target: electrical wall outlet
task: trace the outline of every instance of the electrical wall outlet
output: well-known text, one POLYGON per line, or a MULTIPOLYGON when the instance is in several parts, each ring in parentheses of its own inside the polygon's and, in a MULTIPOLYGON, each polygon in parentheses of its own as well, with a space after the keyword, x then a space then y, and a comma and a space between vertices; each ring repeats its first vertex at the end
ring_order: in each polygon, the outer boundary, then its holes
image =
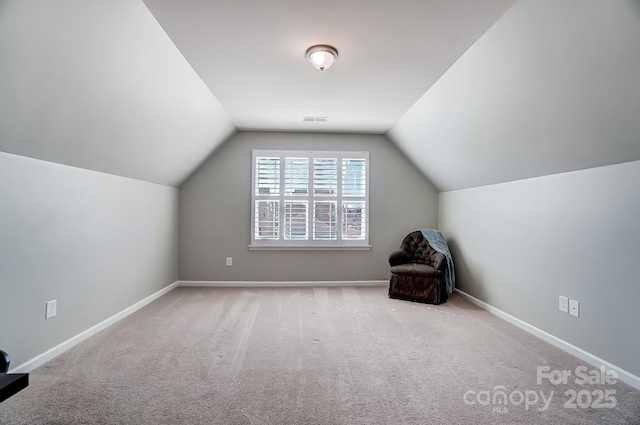
POLYGON ((232 266, 232 257, 226 257, 226 266, 232 266))
POLYGON ((569 313, 574 316, 577 317, 579 317, 579 301, 574 300, 570 299, 572 300, 569 300, 569 313))
POLYGON ((56 316, 57 312, 57 300, 54 300, 46 302, 46 308, 45 319, 48 319, 53 317, 56 316))
POLYGON ((563 296, 559 296, 559 310, 565 313, 568 313, 569 311, 569 301, 568 297, 563 296))

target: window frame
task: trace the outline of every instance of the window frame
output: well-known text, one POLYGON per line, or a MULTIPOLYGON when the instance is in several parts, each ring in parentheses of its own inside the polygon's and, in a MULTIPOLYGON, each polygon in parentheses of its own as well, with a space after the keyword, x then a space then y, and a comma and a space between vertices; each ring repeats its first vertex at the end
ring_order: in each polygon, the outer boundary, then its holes
POLYGON ((306 150, 276 150, 254 149, 252 153, 251 168, 251 202, 250 206, 251 216, 251 242, 248 249, 255 250, 370 250, 369 237, 371 216, 369 199, 370 183, 369 172, 370 166, 369 151, 328 151, 306 150), (319 240, 313 239, 314 213, 313 207, 314 201, 335 201, 337 206, 336 217, 336 240, 319 240), (279 176, 279 190, 277 195, 256 195, 256 175, 257 165, 255 160, 259 157, 271 157, 280 159, 279 176), (337 187, 335 196, 325 196, 315 194, 313 189, 314 177, 314 158, 337 158, 337 187), (256 239, 256 203, 262 200, 278 201, 278 239, 256 239), (308 159, 309 167, 307 193, 299 195, 286 195, 285 164, 285 158, 303 158, 308 159), (307 204, 306 240, 285 240, 286 202, 297 199, 303 201, 307 204), (344 159, 359 159, 364 160, 364 196, 344 196, 343 191, 343 163, 344 159), (364 202, 364 239, 343 239, 343 204, 350 202, 364 202))

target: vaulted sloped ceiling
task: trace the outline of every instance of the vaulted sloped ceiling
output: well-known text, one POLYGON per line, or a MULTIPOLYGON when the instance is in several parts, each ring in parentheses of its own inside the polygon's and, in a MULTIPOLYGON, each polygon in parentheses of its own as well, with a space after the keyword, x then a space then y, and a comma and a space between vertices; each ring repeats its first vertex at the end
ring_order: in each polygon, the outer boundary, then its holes
POLYGON ((520 0, 447 71, 403 116, 387 134, 442 191, 459 189, 630 161, 640 160, 640 1, 565 0, 557 1, 520 0))
POLYGON ((517 0, 399 0, 392 2, 356 0, 317 2, 306 0, 171 1, 167 0, 64 0, 53 2, 30 0, 0 0, 0 151, 18 154, 176 187, 222 142, 238 130, 320 131, 386 133, 440 190, 453 190, 640 159, 640 2, 636 0, 517 0), (304 59, 304 49, 314 43, 336 44, 342 56, 327 72, 316 72, 304 59), (329 116, 329 124, 316 128, 302 127, 301 115, 329 116))
POLYGON ((331 0, 321 3, 311 0, 250 0, 228 1, 188 0, 61 0, 53 2, 34 0, 0 0, 0 150, 13 153, 177 187, 217 146, 237 130, 317 131, 383 133, 512 5, 514 0, 401 0, 392 2, 359 0, 331 0), (328 72, 316 72, 304 58, 305 49, 316 43, 334 44, 340 52, 339 62, 328 72), (326 116, 328 124, 306 128, 302 115, 326 116))
POLYGON ((249 0, 223 1, 199 0, 143 0, 147 6, 192 66, 226 109, 239 130, 358 132, 382 134, 387 131, 468 48, 513 4, 513 0, 249 0), (313 69, 305 58, 305 50, 315 44, 330 44, 338 49, 340 57, 332 68, 322 73, 313 69), (304 115, 329 117, 326 125, 311 127, 301 121, 304 115))
POLYGON ((207 156, 215 147, 236 131, 226 112, 178 50, 142 2, 125 0, 94 1, 74 0, 57 1, 3 0, 0 4, 0 150, 7 152, 171 186, 178 186, 207 156))

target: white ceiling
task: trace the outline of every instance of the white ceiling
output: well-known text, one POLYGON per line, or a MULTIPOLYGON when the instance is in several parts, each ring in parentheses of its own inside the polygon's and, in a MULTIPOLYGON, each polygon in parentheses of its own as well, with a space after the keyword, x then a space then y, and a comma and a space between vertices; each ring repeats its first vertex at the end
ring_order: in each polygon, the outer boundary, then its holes
POLYGON ((326 0, 247 0, 225 1, 197 0, 144 0, 146 5, 194 69, 225 109, 238 130, 268 130, 385 133, 512 4, 515 0, 326 0), (316 71, 304 58, 306 49, 315 44, 331 44, 339 50, 340 58, 332 68, 324 72, 316 71), (310 126, 301 122, 304 115, 328 117, 328 124, 310 126))

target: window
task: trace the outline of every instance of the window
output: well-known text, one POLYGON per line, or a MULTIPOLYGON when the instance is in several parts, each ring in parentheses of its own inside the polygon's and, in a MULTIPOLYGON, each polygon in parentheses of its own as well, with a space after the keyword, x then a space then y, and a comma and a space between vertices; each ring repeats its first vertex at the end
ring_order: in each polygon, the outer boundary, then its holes
POLYGON ((368 234, 368 152, 281 151, 254 150, 252 156, 253 171, 252 182, 252 224, 251 249, 293 249, 297 248, 316 249, 369 249, 368 234))

